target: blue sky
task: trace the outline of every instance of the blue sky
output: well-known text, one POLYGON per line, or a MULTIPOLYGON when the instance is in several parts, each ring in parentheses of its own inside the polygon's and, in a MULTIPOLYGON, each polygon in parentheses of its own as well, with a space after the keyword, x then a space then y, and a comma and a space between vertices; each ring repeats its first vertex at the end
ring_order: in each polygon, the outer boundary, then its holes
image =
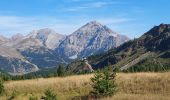
POLYGON ((17 33, 28 34, 30 31, 43 28, 51 28, 62 34, 70 34, 83 25, 90 21, 95 20, 105 25, 106 25, 114 31, 118 32, 118 33, 126 35, 131 38, 138 37, 151 28, 155 25, 158 25, 162 23, 170 23, 170 12, 169 14, 170 6, 170 0, 1 0, 0 5, 0 35, 3 35, 9 37, 17 33))

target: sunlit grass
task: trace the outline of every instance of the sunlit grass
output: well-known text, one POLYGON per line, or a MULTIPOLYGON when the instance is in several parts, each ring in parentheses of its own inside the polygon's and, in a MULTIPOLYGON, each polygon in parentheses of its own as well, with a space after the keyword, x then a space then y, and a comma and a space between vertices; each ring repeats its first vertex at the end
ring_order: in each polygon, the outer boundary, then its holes
MULTIPOLYGON (((66 99, 70 99, 76 96, 80 96, 87 95, 91 91, 90 78, 94 75, 90 74, 92 75, 83 75, 73 76, 61 78, 51 78, 43 79, 43 78, 31 80, 11 81, 4 83, 6 92, 7 93, 3 96, 2 96, 0 100, 5 100, 10 97, 10 96, 15 90, 16 96, 16 100, 28 100, 29 96, 33 94, 40 98, 43 94, 45 90, 50 89, 54 91, 58 96, 60 100, 66 99)), ((165 72, 167 73, 118 73, 117 76, 117 83, 119 88, 119 92, 114 96, 109 98, 103 98, 108 100, 110 100, 108 99, 125 100, 137 100, 135 99, 142 100, 168 100, 169 97, 170 99, 170 72, 165 72)))

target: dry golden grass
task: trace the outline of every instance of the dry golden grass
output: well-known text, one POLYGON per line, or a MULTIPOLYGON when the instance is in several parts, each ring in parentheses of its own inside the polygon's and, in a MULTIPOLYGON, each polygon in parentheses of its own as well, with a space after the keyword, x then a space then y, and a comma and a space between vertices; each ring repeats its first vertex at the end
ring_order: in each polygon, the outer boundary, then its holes
POLYGON ((118 93, 120 94, 116 94, 115 96, 108 98, 100 99, 103 100, 170 100, 170 96, 166 95, 162 95, 150 94, 126 94, 118 93))
MULTIPOLYGON (((91 89, 90 82, 90 78, 94 75, 80 75, 78 76, 73 76, 62 78, 54 78, 42 79, 44 78, 31 80, 11 81, 7 82, 3 85, 5 85, 6 95, 0 97, 0 100, 5 100, 10 97, 10 96, 14 90, 17 95, 16 100, 28 100, 29 96, 32 94, 37 95, 35 96, 40 97, 46 89, 51 89, 57 93, 60 100, 70 99, 71 98, 76 96, 80 96, 87 95, 91 89)), ((165 72, 167 73, 118 73, 117 76, 117 83, 119 87, 119 91, 115 96, 108 98, 104 98, 104 100, 114 100, 112 99, 119 100, 168 100, 170 97, 170 72, 165 72)))
POLYGON ((166 95, 170 94, 170 72, 165 72, 167 73, 136 73, 130 74, 132 73, 126 74, 122 74, 118 75, 117 79, 118 81, 118 83, 120 87, 121 92, 137 94, 146 94, 150 93, 157 94, 162 94, 166 95))
POLYGON ((78 76, 73 76, 61 78, 53 78, 43 79, 43 78, 31 80, 13 81, 12 81, 5 83, 5 89, 7 93, 5 94, 12 94, 13 90, 14 91, 18 94, 26 95, 31 94, 35 94, 37 95, 42 94, 48 89, 50 89, 54 91, 58 94, 61 99, 70 98, 74 96, 85 95, 89 93, 90 87, 90 77, 92 77, 92 75, 80 75, 78 76))

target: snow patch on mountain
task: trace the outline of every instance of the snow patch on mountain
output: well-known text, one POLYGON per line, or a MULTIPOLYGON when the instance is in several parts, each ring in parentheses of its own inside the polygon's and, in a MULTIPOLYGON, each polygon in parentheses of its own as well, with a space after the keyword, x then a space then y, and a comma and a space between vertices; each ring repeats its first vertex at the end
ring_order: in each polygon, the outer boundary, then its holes
POLYGON ((69 57, 69 59, 77 59, 78 55, 76 54, 74 55, 69 57))

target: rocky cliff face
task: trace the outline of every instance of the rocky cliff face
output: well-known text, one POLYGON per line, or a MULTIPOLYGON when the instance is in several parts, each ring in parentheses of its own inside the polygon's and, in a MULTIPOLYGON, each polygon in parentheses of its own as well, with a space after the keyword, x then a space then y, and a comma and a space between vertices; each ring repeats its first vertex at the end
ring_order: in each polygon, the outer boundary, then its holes
POLYGON ((0 56, 0 62, 1 60, 0 66, 1 70, 3 70, 11 74, 12 75, 19 75, 26 74, 32 72, 38 71, 39 69, 37 66, 31 63, 26 60, 15 58, 4 57, 0 56))

